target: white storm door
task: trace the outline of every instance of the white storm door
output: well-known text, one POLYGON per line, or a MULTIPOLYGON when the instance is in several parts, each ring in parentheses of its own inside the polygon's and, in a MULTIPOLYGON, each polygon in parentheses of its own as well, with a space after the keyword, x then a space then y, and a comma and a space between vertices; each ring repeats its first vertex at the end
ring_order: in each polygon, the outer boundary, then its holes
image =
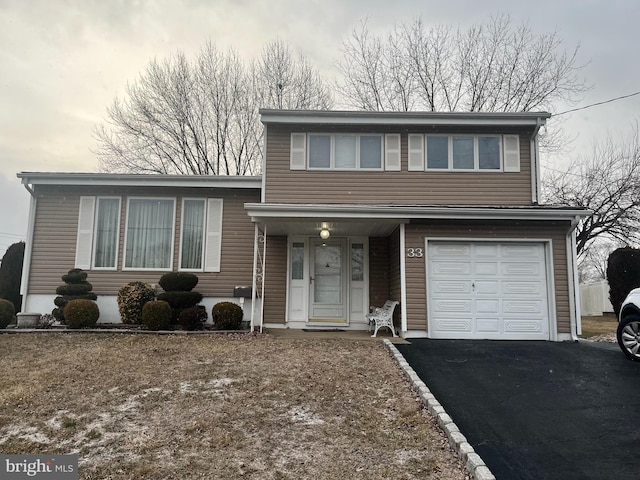
POLYGON ((310 249, 310 263, 309 322, 335 323, 346 324, 347 320, 346 308, 347 302, 346 288, 347 256, 345 239, 332 239, 324 241, 317 239, 312 239, 310 249))

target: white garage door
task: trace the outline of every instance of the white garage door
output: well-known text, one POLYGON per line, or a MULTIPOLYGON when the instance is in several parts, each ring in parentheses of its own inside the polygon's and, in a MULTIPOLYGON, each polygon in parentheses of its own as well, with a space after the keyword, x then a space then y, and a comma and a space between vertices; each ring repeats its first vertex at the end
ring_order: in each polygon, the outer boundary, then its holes
POLYGON ((466 339, 549 340, 549 322, 544 243, 453 242, 427 241, 427 296, 430 338, 466 339))

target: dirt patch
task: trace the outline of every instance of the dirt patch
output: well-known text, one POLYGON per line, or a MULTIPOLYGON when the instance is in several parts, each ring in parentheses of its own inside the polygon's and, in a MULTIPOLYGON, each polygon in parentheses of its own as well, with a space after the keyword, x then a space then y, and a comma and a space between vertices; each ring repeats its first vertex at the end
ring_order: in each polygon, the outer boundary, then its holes
POLYGON ((349 342, 338 340, 299 340, 250 335, 220 336, 48 334, 0 335, 0 359, 4 373, 0 380, 0 451, 7 454, 42 453, 79 453, 81 479, 147 479, 228 478, 271 479, 410 479, 414 478, 459 479, 470 478, 434 421, 423 408, 383 345, 377 342, 349 342))

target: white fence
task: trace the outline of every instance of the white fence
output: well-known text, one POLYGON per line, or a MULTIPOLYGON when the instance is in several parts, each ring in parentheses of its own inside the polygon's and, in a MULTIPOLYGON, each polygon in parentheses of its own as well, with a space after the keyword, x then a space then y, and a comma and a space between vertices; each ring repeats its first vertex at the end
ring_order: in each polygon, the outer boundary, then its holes
POLYGON ((580 294, 581 314, 587 316, 598 316, 604 313, 613 312, 613 307, 609 300, 609 286, 607 281, 605 280, 599 282, 590 284, 580 284, 580 294))

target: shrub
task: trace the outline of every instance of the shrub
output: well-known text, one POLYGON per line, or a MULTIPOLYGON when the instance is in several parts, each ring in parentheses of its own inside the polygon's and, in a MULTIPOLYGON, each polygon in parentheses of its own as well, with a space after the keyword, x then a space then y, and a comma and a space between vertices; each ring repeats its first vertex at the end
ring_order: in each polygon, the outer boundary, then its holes
POLYGON ((66 283, 56 288, 56 292, 59 296, 54 299, 54 303, 57 308, 53 309, 52 313, 55 318, 62 323, 65 323, 64 309, 69 302, 76 299, 93 300, 97 300, 96 294, 91 291, 93 288, 92 284, 86 281, 87 273, 80 269, 75 268, 70 270, 60 278, 66 283))
POLYGON ((609 297, 616 316, 619 316, 621 304, 632 289, 640 286, 640 249, 636 249, 627 247, 617 249, 611 253, 608 259, 607 272, 607 278, 610 288, 609 297))
POLYGON ((191 291, 198 283, 199 279, 195 274, 183 272, 171 272, 171 273, 164 274, 158 282, 165 292, 173 292, 177 291, 186 292, 191 291))
MULTIPOLYGON (((56 294, 64 296, 81 296, 89 293, 93 288, 92 284, 83 280, 78 283, 69 283, 60 286, 56 288, 56 294)), ((68 275, 64 275, 63 278, 67 276, 68 275)))
POLYGON ((66 283, 72 284, 76 284, 85 281, 88 275, 86 272, 81 269, 76 268, 68 271, 68 273, 62 276, 62 280, 66 283))
POLYGON ((243 318, 243 309, 238 305, 231 302, 220 302, 213 307, 212 314, 212 320, 215 328, 223 330, 235 330, 239 329, 243 318))
POLYGON ((25 242, 18 242, 10 246, 6 251, 0 263, 0 298, 9 300, 14 306, 16 312, 21 311, 22 299, 20 294, 20 290, 25 247, 25 242))
POLYGON ((203 326, 207 319, 207 314, 206 310, 204 306, 194 306, 182 310, 179 316, 179 322, 183 329, 191 331, 194 330, 199 330, 203 328, 203 326))
POLYGON ((10 324, 13 319, 15 315, 15 309, 14 305, 11 301, 4 299, 0 299, 0 329, 4 329, 10 324))
POLYGON ((146 283, 138 281, 134 281, 127 284, 119 289, 117 299, 119 313, 122 321, 124 324, 138 325, 142 324, 142 309, 144 304, 155 299, 155 291, 152 286, 146 283))
POLYGON ((173 309, 182 309, 195 306, 202 300, 203 296, 200 292, 183 292, 173 291, 171 292, 164 292, 159 294, 158 297, 159 300, 163 300, 169 303, 173 309))
POLYGON ((153 300, 145 303, 142 309, 142 322, 145 327, 150 330, 164 330, 170 327, 172 311, 170 305, 165 301, 153 301, 153 300))
POLYGON ((77 299, 69 302, 64 309, 64 315, 68 327, 75 329, 94 326, 99 318, 99 309, 97 304, 91 300, 81 299, 77 299))

